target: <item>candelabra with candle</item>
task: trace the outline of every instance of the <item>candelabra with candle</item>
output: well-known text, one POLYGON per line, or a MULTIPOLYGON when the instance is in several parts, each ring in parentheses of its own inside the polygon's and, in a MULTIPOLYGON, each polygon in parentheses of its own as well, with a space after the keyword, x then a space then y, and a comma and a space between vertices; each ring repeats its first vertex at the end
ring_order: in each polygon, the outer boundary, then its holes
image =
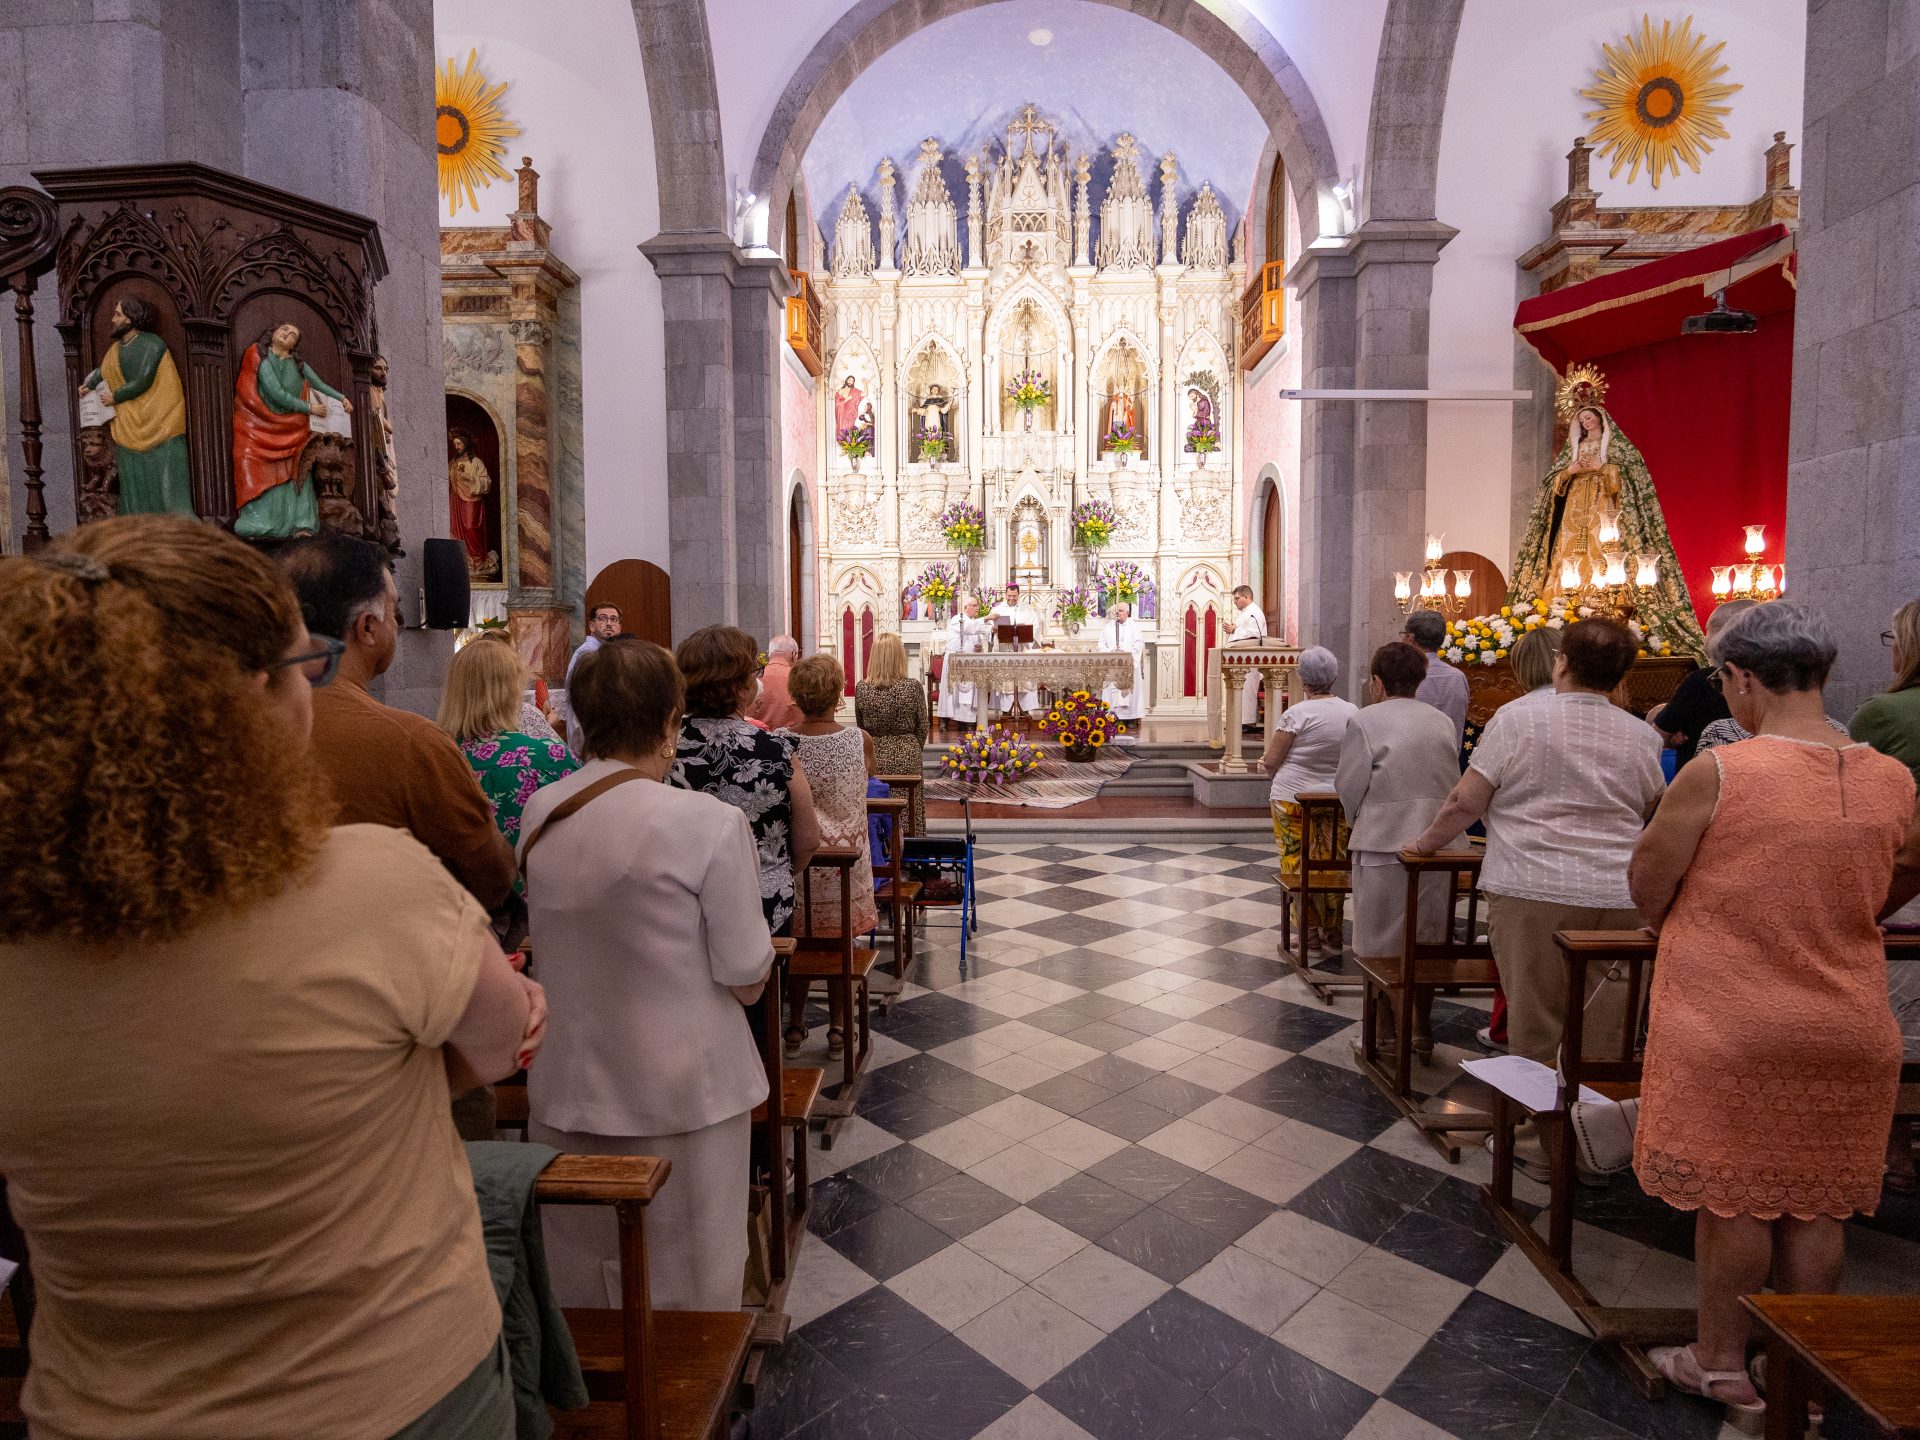
POLYGON ((1713 566, 1711 591, 1716 606, 1732 599, 1772 600, 1785 593, 1784 565, 1765 561, 1766 541, 1764 524, 1744 525, 1743 562, 1735 564, 1713 566))
POLYGON ((1423 570, 1394 573, 1394 599, 1404 614, 1420 610, 1433 610, 1453 620, 1468 612, 1472 596, 1472 571, 1464 569, 1453 569, 1451 591, 1448 585, 1448 570, 1441 563, 1444 551, 1442 534, 1429 533, 1425 541, 1423 570))
POLYGON ((1566 557, 1560 561, 1558 593, 1571 605, 1629 620, 1638 612, 1638 592, 1658 587, 1660 580, 1659 556, 1655 551, 1628 552, 1624 547, 1618 510, 1602 511, 1595 536, 1601 553, 1598 561, 1566 557))

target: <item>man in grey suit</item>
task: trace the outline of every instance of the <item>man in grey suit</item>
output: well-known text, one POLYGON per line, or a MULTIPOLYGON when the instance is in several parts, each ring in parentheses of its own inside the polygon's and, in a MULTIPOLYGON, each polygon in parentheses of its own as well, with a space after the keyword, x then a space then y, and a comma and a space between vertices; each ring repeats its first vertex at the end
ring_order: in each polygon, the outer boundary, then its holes
POLYGON ((1419 647, 1425 656, 1428 668, 1415 698, 1441 711, 1454 725, 1456 751, 1463 742, 1469 701, 1469 685, 1465 674, 1437 654, 1445 640, 1446 622, 1442 615, 1433 611, 1418 611, 1408 616, 1402 638, 1419 647))

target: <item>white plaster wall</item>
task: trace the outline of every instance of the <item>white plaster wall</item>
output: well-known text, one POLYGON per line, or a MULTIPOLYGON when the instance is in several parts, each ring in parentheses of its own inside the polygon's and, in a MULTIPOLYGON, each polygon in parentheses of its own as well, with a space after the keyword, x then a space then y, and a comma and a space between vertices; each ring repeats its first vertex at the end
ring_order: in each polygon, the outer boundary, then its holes
MULTIPOLYGON (((659 231, 659 212, 650 115, 636 27, 628 0, 568 0, 562 13, 532 23, 524 0, 435 0, 437 62, 453 57, 463 66, 470 48, 478 47, 481 67, 494 82, 510 81, 501 103, 523 133, 509 142, 508 168, 529 154, 540 174, 540 211, 553 227, 553 248, 580 277, 587 579, 618 559, 637 558, 668 566, 664 343, 659 281, 637 245, 659 231)), ((480 191, 480 213, 464 208, 444 225, 502 225, 517 201, 511 179, 480 191)))
MULTIPOLYGON (((801 3, 782 3, 778 0, 707 0, 709 33, 714 52, 715 76, 721 120, 721 137, 729 186, 744 189, 750 182, 762 138, 788 82, 817 41, 849 7, 838 0, 805 0, 801 3)), ((762 195, 757 215, 763 216, 766 197, 762 195)))
MULTIPOLYGON (((1763 153, 1776 130, 1799 142, 1805 59, 1805 0, 1753 0, 1648 10, 1644 4, 1588 4, 1578 0, 1472 0, 1465 8, 1449 86, 1438 173, 1437 218, 1460 229, 1438 258, 1433 288, 1430 384, 1436 388, 1510 388, 1514 383, 1513 310, 1524 292, 1517 257, 1547 236, 1550 206, 1565 190, 1567 150, 1591 126, 1584 114, 1593 104, 1578 95, 1604 60, 1602 43, 1617 43, 1650 12, 1656 24, 1693 15, 1695 33, 1727 42, 1720 60, 1732 67, 1723 80, 1744 85, 1729 99, 1728 140, 1715 141, 1697 176, 1684 166, 1654 189, 1644 168, 1633 185, 1596 157, 1591 180, 1603 204, 1718 204, 1754 200, 1763 188, 1763 153)), ((1428 526, 1445 532, 1447 548, 1480 551, 1510 569, 1511 406, 1493 403, 1434 403, 1428 418, 1428 526)), ((1795 152, 1792 178, 1798 184, 1801 156, 1795 152)))

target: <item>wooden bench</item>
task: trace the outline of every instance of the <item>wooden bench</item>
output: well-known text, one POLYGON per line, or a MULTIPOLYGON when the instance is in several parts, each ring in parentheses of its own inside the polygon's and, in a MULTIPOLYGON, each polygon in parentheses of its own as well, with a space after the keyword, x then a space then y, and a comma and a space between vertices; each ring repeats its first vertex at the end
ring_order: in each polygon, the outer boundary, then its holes
POLYGON ((869 816, 889 819, 887 853, 872 856, 876 902, 887 904, 891 925, 895 974, 877 979, 871 987, 874 998, 887 1004, 898 997, 910 976, 915 957, 916 939, 915 933, 916 909, 922 888, 919 882, 906 879, 903 869, 904 844, 911 803, 906 796, 870 798, 867 803, 869 816))
MULTIPOLYGON (((1578 1195, 1575 1132, 1566 1099, 1584 1087, 1615 1101, 1638 1097, 1642 1072, 1639 1022, 1657 953, 1657 942, 1647 930, 1556 932, 1555 940, 1568 967, 1569 995, 1586 995, 1593 967, 1624 966, 1628 988, 1621 1026, 1596 1053, 1588 1042, 1582 1006, 1570 1004, 1561 1048, 1558 1095, 1553 1109, 1534 1113, 1498 1091, 1493 1098, 1493 1172, 1482 1198, 1504 1231, 1589 1332, 1617 1355, 1649 1398, 1664 1394, 1665 1384, 1646 1356, 1647 1347, 1692 1341, 1698 1324, 1693 1307, 1619 1307, 1602 1305, 1574 1271, 1573 1244, 1578 1195), (1550 1162, 1547 1234, 1544 1240, 1514 1203, 1512 1173, 1515 1125, 1530 1114, 1539 1124, 1550 1162)), ((1920 1061, 1903 1063, 1897 1115, 1920 1113, 1920 1061)), ((1920 959, 1920 936, 1885 936, 1888 960, 1920 959)))
POLYGON ((1305 791, 1297 793, 1293 801, 1301 810, 1302 842, 1299 873, 1275 872, 1283 892, 1280 955, 1323 1003, 1330 1003, 1333 995, 1363 991, 1365 980, 1360 974, 1316 970, 1308 964, 1308 899, 1344 896, 1351 892, 1351 862, 1346 856, 1332 861, 1311 856, 1311 838, 1317 827, 1331 826, 1336 830, 1344 814, 1337 794, 1331 791, 1305 791), (1293 922, 1296 906, 1299 918, 1297 945, 1293 922))
MULTIPOLYGON (((724 1436, 755 1330, 754 1316, 742 1311, 712 1312, 655 1311, 649 1289, 645 1227, 646 1209, 670 1176, 670 1163, 658 1157, 557 1155, 535 1182, 537 1205, 611 1205, 617 1216, 623 1305, 617 1309, 568 1309, 564 1312, 587 1383, 591 1403, 579 1411, 554 1413, 557 1440, 714 1440, 724 1436)), ((0 1307, 0 1422, 19 1422, 18 1392, 29 1352, 15 1313, 30 1317, 30 1305, 15 1311, 16 1298, 32 1293, 24 1265, 0 1307)))
POLYGON ((812 1111, 822 1123, 822 1149, 829 1149, 840 1125, 853 1114, 872 1044, 869 977, 877 961, 877 951, 855 945, 851 923, 852 877, 859 853, 854 847, 822 847, 797 879, 807 905, 796 913, 796 925, 812 913, 812 889, 816 870, 837 877, 840 899, 840 935, 823 937, 798 932, 794 952, 788 962, 792 977, 826 984, 830 997, 837 999, 848 1030, 843 1039, 842 1078, 837 1096, 819 1099, 812 1111))
POLYGON ((1755 1317, 1765 1341, 1767 1357, 1767 1434, 1771 1440, 1801 1440, 1809 1427, 1808 1404, 1824 1391, 1846 1397, 1889 1437, 1920 1437, 1920 1296, 1762 1295, 1743 1297, 1741 1304, 1755 1317))
POLYGON ((1400 955, 1394 958, 1357 956, 1363 987, 1361 1038, 1355 1052, 1359 1067, 1449 1163, 1458 1163, 1462 1133, 1477 1139, 1494 1124, 1488 1115, 1443 1101, 1437 1107, 1412 1089, 1413 1011, 1422 992, 1490 992, 1498 981, 1489 942, 1476 936, 1479 899, 1477 881, 1484 851, 1458 850, 1426 854, 1405 850, 1398 855, 1406 886, 1406 906, 1400 955), (1448 876, 1444 938, 1430 942, 1419 939, 1421 881, 1434 872, 1448 876), (1379 1036, 1382 1001, 1391 1007, 1394 1029, 1392 1054, 1383 1053, 1379 1036), (1464 926, 1457 913, 1463 893, 1467 906, 1464 926))
POLYGON ((810 1198, 806 1137, 824 1083, 825 1071, 818 1067, 786 1067, 784 1060, 782 1022, 783 989, 796 942, 787 937, 774 939, 775 962, 759 1005, 760 1046, 767 1075, 770 1097, 780 1097, 777 1114, 765 1101, 751 1113, 767 1168, 770 1208, 770 1266, 775 1284, 765 1307, 770 1311, 782 1311, 793 1259, 804 1234, 810 1198), (794 1178, 793 1199, 789 1200, 788 1174, 794 1178), (787 1156, 787 1145, 792 1144, 791 1169, 787 1156))

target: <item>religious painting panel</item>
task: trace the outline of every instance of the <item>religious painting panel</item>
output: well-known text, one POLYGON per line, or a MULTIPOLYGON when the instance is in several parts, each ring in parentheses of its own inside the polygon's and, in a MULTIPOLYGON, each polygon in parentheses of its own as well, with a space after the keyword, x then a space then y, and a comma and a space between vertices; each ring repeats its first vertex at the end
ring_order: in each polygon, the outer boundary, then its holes
POLYGON ((451 392, 446 395, 446 438, 450 536, 460 541, 466 554, 470 584, 495 587, 504 584, 503 533, 502 517, 504 474, 501 461, 502 445, 499 427, 487 409, 471 397, 451 392))
POLYGON ((175 301, 165 286, 147 275, 124 275, 100 287, 82 321, 79 364, 87 370, 77 390, 78 486, 76 518, 79 524, 117 514, 166 513, 194 515, 187 423, 187 398, 183 380, 188 344, 175 301))
POLYGON ((372 536, 359 504, 351 371, 344 349, 327 316, 300 296, 274 291, 257 291, 242 301, 234 311, 232 337, 238 355, 232 405, 233 533, 251 540, 281 541, 327 528, 358 536, 372 536))
POLYGON ((855 336, 838 348, 827 372, 834 385, 827 400, 831 416, 830 455, 836 469, 858 469, 861 461, 872 454, 877 438, 874 406, 879 390, 877 367, 870 348, 863 339, 855 336))
POLYGON ((905 429, 907 462, 935 465, 959 460, 960 404, 963 383, 960 365, 952 351, 938 340, 929 340, 920 348, 908 370, 904 397, 908 410, 908 423, 905 429))
POLYGON ((1124 465, 1134 458, 1148 458, 1149 415, 1154 401, 1151 375, 1143 349, 1124 335, 1108 346, 1095 369, 1092 403, 1099 420, 1096 454, 1124 465))

